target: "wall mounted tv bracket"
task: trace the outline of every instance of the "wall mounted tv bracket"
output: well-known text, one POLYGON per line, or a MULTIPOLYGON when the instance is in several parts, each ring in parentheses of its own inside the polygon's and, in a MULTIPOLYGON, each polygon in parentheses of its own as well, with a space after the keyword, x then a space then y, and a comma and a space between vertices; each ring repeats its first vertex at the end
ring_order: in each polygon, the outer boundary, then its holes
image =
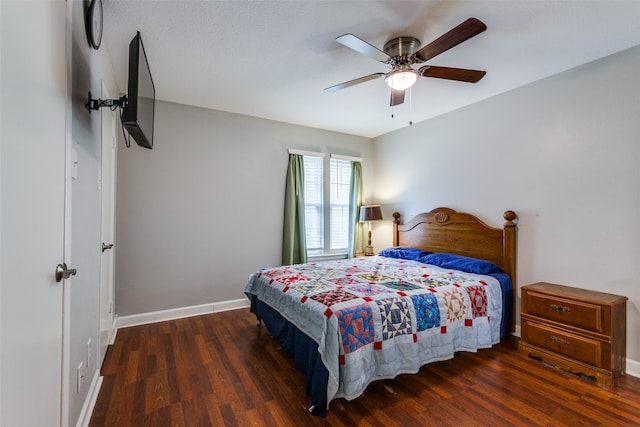
MULTIPOLYGON (((90 90, 88 93, 88 99, 85 105, 90 114, 92 110, 98 110, 103 107, 108 107, 111 111, 115 111, 118 108, 124 108, 128 103, 128 99, 126 95, 121 96, 119 99, 108 99, 104 100, 100 99, 93 99, 90 90)), ((130 139, 127 139, 123 125, 122 129, 125 143, 127 147, 130 147, 130 139)), ((121 117, 122 119, 122 112, 121 117)))
POLYGON ((88 93, 88 100, 85 106, 90 112, 93 110, 98 110, 102 107, 107 107, 114 111, 119 107, 121 108, 127 105, 128 100, 126 95, 121 96, 119 99, 108 99, 104 100, 100 99, 93 99, 90 90, 88 93))

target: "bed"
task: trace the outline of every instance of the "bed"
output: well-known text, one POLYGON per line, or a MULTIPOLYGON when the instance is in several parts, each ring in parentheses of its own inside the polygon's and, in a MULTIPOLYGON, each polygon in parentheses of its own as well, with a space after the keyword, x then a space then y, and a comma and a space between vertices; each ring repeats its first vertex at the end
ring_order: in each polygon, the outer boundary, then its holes
POLYGON ((513 300, 515 282, 516 214, 512 211, 505 211, 503 228, 490 227, 473 215, 442 207, 416 216, 403 224, 397 212, 393 214, 393 247, 385 249, 376 256, 266 268, 253 274, 245 289, 252 311, 287 353, 292 356, 296 368, 306 375, 306 391, 310 396, 310 413, 324 417, 331 401, 337 398, 354 399, 360 395, 371 381, 392 378, 400 374, 417 372, 423 364, 453 358, 456 351, 475 351, 493 346, 514 329, 513 300))

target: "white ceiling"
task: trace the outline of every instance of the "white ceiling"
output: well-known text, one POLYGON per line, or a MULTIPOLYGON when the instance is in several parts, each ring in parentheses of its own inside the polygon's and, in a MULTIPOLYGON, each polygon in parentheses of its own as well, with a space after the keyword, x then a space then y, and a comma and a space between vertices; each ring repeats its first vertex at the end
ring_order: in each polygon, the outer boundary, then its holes
POLYGON ((105 13, 103 44, 111 57, 120 91, 126 92, 128 44, 138 29, 141 33, 156 89, 157 99, 369 137, 374 137, 447 112, 614 53, 640 44, 640 1, 524 1, 520 0, 430 1, 163 1, 103 0, 105 13), (393 119, 389 101, 390 91, 382 78, 331 93, 324 93, 323 88, 376 72, 387 72, 386 66, 335 42, 335 38, 346 33, 352 33, 381 49, 386 41, 397 36, 412 36, 428 43, 470 17, 476 17, 487 25, 487 30, 431 60, 427 64, 484 70, 488 73, 480 82, 473 84, 423 77, 413 86, 411 99, 395 109, 393 119))

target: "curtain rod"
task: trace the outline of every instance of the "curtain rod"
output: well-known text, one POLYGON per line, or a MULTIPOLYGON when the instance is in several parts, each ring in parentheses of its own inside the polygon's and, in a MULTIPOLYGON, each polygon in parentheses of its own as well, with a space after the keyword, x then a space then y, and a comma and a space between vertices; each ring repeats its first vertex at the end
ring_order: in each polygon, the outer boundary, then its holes
POLYGON ((324 153, 320 152, 308 151, 293 149, 289 148, 288 151, 289 154, 303 155, 320 157, 324 157, 325 155, 324 153))
POLYGON ((360 157, 356 157, 343 155, 335 154, 331 154, 330 156, 331 158, 335 158, 341 160, 345 160, 355 162, 362 162, 362 158, 360 157))

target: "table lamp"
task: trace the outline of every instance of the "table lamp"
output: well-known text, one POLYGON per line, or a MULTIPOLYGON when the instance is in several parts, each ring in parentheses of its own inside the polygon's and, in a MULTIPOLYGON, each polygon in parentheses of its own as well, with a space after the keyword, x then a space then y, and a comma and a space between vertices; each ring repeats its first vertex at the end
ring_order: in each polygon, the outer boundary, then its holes
POLYGON ((372 236, 371 221, 378 220, 382 220, 383 218, 380 206, 378 205, 368 205, 362 206, 360 208, 359 222, 368 222, 368 244, 365 250, 365 256, 370 256, 374 255, 372 243, 372 236))

